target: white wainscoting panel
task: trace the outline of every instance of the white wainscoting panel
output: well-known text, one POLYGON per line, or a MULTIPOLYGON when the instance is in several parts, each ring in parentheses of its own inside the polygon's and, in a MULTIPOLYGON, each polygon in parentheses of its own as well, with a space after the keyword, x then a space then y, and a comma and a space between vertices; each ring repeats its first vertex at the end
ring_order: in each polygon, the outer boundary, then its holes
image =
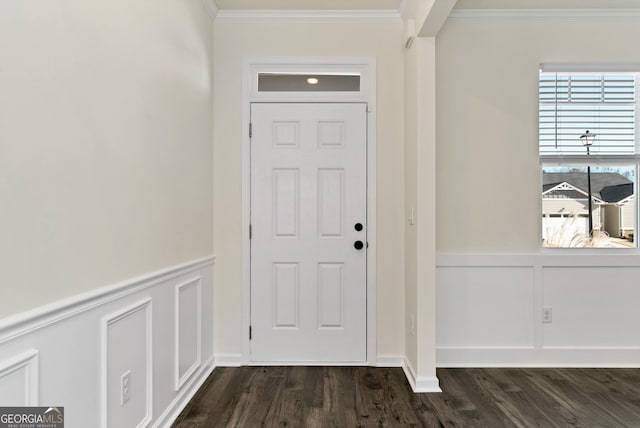
POLYGON ((201 306, 201 279, 197 277, 176 286, 175 291, 175 362, 174 366, 175 378, 175 391, 179 390, 184 384, 195 372, 201 364, 202 327, 201 306), (196 317, 192 316, 197 313, 196 317))
POLYGON ((148 425, 152 418, 153 371, 152 350, 152 298, 146 298, 140 302, 103 318, 102 325, 102 428, 143 427, 148 425), (124 399, 124 389, 128 389, 130 395, 129 399, 124 399), (127 385, 122 385, 124 375, 128 376, 127 385))
POLYGON ((437 269, 437 284, 447 284, 442 287, 437 287, 436 297, 437 307, 437 345, 442 348, 495 347, 533 347, 533 325, 534 273, 531 267, 463 267, 451 268, 446 267, 437 269))
POLYGON ((640 267, 548 267, 543 270, 544 292, 544 306, 552 308, 552 323, 544 325, 544 348, 631 348, 640 349, 640 282, 640 267))
POLYGON ((437 261, 437 365, 441 367, 518 367, 640 367, 640 336, 636 333, 640 325, 640 311, 636 308, 640 298, 640 255, 617 252, 594 252, 542 251, 538 254, 439 254, 437 261), (551 322, 543 323, 543 308, 551 308, 551 322))
POLYGON ((38 399, 38 352, 34 350, 30 350, 4 361, 0 361, 0 405, 5 406, 36 406, 38 399))
POLYGON ((0 320, 0 404, 65 406, 66 428, 143 426, 169 427, 213 369, 213 257, 207 257, 151 273, 0 320), (131 372, 131 400, 121 405, 121 375, 131 372), (176 391, 176 366, 179 370, 179 386, 176 391))

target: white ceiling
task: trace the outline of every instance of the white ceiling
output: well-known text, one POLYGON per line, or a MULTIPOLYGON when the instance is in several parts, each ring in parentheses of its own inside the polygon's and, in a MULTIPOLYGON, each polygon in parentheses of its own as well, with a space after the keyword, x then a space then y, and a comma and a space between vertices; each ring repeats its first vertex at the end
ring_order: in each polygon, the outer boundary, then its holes
MULTIPOLYGON (((296 11, 319 10, 344 10, 357 11, 378 10, 399 11, 402 6, 403 0, 216 0, 217 5, 220 10, 238 10, 242 11, 263 10, 281 10, 296 11)), ((600 8, 611 9, 640 8, 640 0, 459 0, 454 8, 461 9, 596 9, 600 8)))

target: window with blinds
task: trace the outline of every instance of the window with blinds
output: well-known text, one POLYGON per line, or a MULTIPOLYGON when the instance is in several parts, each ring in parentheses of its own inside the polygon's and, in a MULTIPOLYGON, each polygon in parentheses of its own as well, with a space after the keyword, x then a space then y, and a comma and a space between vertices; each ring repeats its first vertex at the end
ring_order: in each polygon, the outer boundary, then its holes
POLYGON ((553 248, 638 248, 638 242, 635 238, 640 201, 635 198, 636 177, 640 172, 640 112, 636 107, 640 92, 637 81, 640 74, 640 64, 604 65, 605 70, 599 71, 596 66, 585 64, 570 65, 558 64, 543 64, 539 77, 539 150, 541 165, 542 246, 553 248), (594 139, 582 138, 588 132, 594 139))
POLYGON ((580 136, 588 130, 597 136, 596 143, 590 149, 591 153, 606 155, 633 154, 638 152, 636 141, 636 103, 638 91, 636 85, 637 73, 549 73, 541 72, 539 80, 539 149, 541 155, 584 154, 585 150, 580 141, 580 136))

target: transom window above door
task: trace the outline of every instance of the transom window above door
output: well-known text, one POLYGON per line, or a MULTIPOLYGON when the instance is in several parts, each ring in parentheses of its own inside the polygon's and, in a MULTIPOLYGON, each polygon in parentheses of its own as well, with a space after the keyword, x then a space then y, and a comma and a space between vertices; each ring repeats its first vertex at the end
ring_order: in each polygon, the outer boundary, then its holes
POLYGON ((328 58, 298 58, 282 57, 269 59, 253 58, 245 58, 245 78, 244 93, 254 102, 366 102, 370 113, 375 110, 375 100, 369 95, 375 92, 376 85, 375 68, 375 58, 344 58, 340 57, 328 58))
POLYGON ((360 92, 360 74, 339 74, 275 73, 258 73, 258 92, 360 92))

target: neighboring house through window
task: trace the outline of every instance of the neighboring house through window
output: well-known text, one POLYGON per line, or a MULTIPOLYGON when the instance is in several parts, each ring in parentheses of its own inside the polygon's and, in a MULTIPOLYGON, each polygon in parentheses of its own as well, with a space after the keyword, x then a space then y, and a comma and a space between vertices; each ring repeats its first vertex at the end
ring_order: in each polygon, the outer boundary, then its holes
POLYGON ((621 248, 636 247, 635 230, 637 226, 637 203, 634 192, 640 161, 640 152, 636 129, 639 123, 640 113, 636 107, 639 90, 637 83, 640 66, 599 66, 546 64, 541 67, 539 82, 539 148, 542 170, 542 243, 544 247, 594 247, 621 248))

